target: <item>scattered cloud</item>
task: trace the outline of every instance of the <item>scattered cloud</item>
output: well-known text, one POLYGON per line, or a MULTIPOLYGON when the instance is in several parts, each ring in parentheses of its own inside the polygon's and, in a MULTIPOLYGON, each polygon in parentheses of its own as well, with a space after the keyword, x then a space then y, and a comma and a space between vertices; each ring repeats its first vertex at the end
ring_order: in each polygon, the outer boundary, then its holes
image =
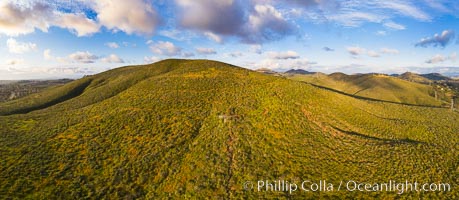
POLYGON ((373 50, 367 50, 367 49, 356 46, 350 46, 352 47, 347 47, 347 49, 348 53, 356 57, 365 54, 371 57, 380 57, 382 53, 383 54, 399 54, 399 51, 396 49, 385 48, 381 48, 379 51, 373 50))
POLYGON ((323 47, 323 50, 328 52, 333 51, 334 51, 334 49, 327 47, 323 47))
POLYGON ((115 49, 119 48, 119 45, 115 42, 107 42, 109 43, 105 43, 105 47, 106 46, 110 48, 115 49))
POLYGON ((448 58, 444 56, 439 54, 437 54, 430 59, 426 61, 426 63, 433 64, 434 64, 446 61, 447 59, 448 58))
POLYGON ((230 35, 236 35, 244 23, 244 8, 241 0, 226 0, 222 1, 206 0, 175 0, 175 1, 180 10, 181 8, 180 24, 185 27, 215 34, 230 35))
POLYGON ((310 61, 306 58, 296 59, 286 59, 288 60, 280 59, 274 59, 268 58, 270 59, 265 59, 258 62, 254 65, 255 69, 258 69, 263 68, 272 70, 277 71, 286 71, 290 69, 300 69, 309 70, 312 65, 316 64, 318 63, 310 61))
POLYGON ((366 22, 379 23, 388 17, 374 13, 371 13, 363 12, 355 10, 356 11, 348 12, 344 12, 329 16, 328 19, 337 22, 337 23, 347 27, 358 27, 362 25, 362 24, 366 22))
POLYGON ((375 0, 353 0, 349 1, 331 0, 287 0, 285 1, 278 1, 278 4, 283 4, 280 2, 285 2, 294 6, 296 6, 295 9, 295 13, 300 13, 305 19, 315 23, 331 23, 347 27, 358 27, 366 23, 379 23, 391 29, 400 30, 406 28, 402 25, 391 22, 390 20, 400 16, 407 17, 420 21, 431 21, 433 17, 423 10, 427 6, 422 2, 411 0, 395 0, 391 1, 375 0), (302 9, 306 12, 296 11, 298 9, 302 9))
POLYGON ((150 50, 154 53, 160 55, 173 56, 179 56, 182 50, 181 48, 170 42, 162 41, 160 41, 156 43, 148 41, 147 44, 150 44, 150 50))
POLYGON ((367 53, 368 56, 373 57, 380 57, 380 54, 377 52, 372 50, 368 50, 367 53))
POLYGON ((400 24, 398 24, 394 22, 390 21, 391 22, 387 22, 383 24, 385 27, 395 30, 405 30, 406 28, 406 27, 400 24))
POLYGON ((366 51, 366 49, 360 47, 354 46, 352 47, 348 47, 346 48, 348 52, 349 53, 354 56, 358 56, 365 53, 366 51))
POLYGON ((376 34, 376 35, 383 36, 387 35, 387 32, 385 31, 379 30, 381 31, 377 31, 376 34))
POLYGON ((204 35, 210 39, 218 43, 223 43, 223 38, 218 35, 211 32, 205 32, 204 35))
POLYGON ((102 62, 109 63, 124 63, 124 60, 117 56, 118 55, 112 54, 108 56, 101 59, 102 62))
POLYGON ((74 3, 92 9, 97 15, 97 19, 88 18, 83 12, 76 11, 75 13, 67 12, 63 12, 55 4, 49 3, 43 3, 40 1, 30 1, 26 3, 11 1, 4 1, 0 3, 0 33, 12 36, 31 33, 37 29, 47 33, 49 28, 54 26, 69 30, 78 36, 89 36, 100 31, 100 27, 104 26, 109 30, 126 32, 128 34, 152 35, 160 23, 160 17, 152 5, 152 0, 133 0, 129 1, 115 0, 83 0, 74 3))
POLYGON ((395 49, 385 48, 381 48, 380 52, 384 54, 399 54, 399 50, 395 49))
POLYGON ((449 56, 446 56, 439 54, 434 55, 434 56, 426 61, 425 62, 425 63, 432 64, 443 63, 441 62, 450 61, 455 62, 457 58, 457 54, 458 53, 454 52, 449 56))
POLYGON ((135 47, 138 45, 136 43, 122 42, 122 45, 125 47, 130 47, 128 46, 135 47))
POLYGON ((47 4, 36 1, 32 1, 27 4, 22 4, 18 2, 10 1, 2 1, 0 4, 0 33, 2 33, 11 36, 15 36, 32 33, 37 29, 47 33, 49 27, 54 26, 68 29, 75 33, 78 36, 84 36, 92 34, 99 31, 99 27, 94 20, 86 18, 84 14, 80 13, 64 13, 57 10, 50 5, 52 4, 47 4))
POLYGON ((111 0, 98 0, 93 2, 93 8, 97 13, 97 18, 100 24, 108 28, 116 31, 119 30, 127 33, 128 34, 132 34, 134 33, 144 35, 152 35, 156 29, 160 22, 159 16, 156 10, 152 6, 152 2, 149 0, 132 0, 128 1, 118 0, 115 1, 111 0))
POLYGON ((255 12, 252 13, 249 17, 248 23, 248 27, 243 37, 243 41, 249 43, 262 43, 268 41, 277 40, 282 38, 293 33, 294 29, 293 27, 283 16, 277 9, 270 5, 256 5, 254 8, 255 12))
POLYGON ((297 59, 300 58, 300 57, 298 53, 294 51, 287 51, 285 52, 268 52, 268 57, 272 59, 281 60, 293 59, 297 59))
POLYGON ((83 13, 56 13, 53 17, 55 21, 55 26, 70 30, 72 32, 79 37, 84 36, 89 36, 99 31, 100 27, 96 22, 90 19, 86 18, 85 14, 83 13))
POLYGON ((172 39, 179 41, 187 41, 191 38, 195 37, 195 34, 192 32, 184 30, 180 30, 173 28, 175 29, 165 30, 161 30, 159 33, 160 35, 171 38, 172 39))
POLYGON ((402 1, 398 0, 390 1, 378 0, 374 0, 376 1, 369 1, 374 5, 379 8, 391 10, 391 11, 396 13, 400 15, 406 16, 419 20, 424 21, 428 21, 432 18, 429 15, 416 6, 415 2, 413 3, 409 1, 402 1))
POLYGON ((205 0, 176 0, 175 2, 181 11, 181 15, 179 18, 179 22, 182 27, 200 31, 207 37, 217 42, 221 43, 223 40, 222 36, 233 36, 238 38, 245 43, 261 43, 280 39, 293 33, 293 27, 282 15, 276 8, 268 4, 255 4, 253 7, 242 0, 227 0, 223 1, 205 0))
POLYGON ((12 2, 6 1, 2 1, 0 4, 0 33, 2 33, 11 36, 16 36, 22 34, 26 34, 31 33, 38 29, 46 33, 50 25, 49 20, 51 19, 52 11, 51 7, 45 4, 41 3, 37 3, 28 7, 24 8, 19 5, 12 2))
POLYGON ((85 63, 94 63, 98 58, 98 56, 96 56, 87 51, 83 52, 81 51, 79 51, 69 55, 68 58, 70 62, 85 63))
POLYGON ((50 49, 46 49, 45 51, 44 49, 43 56, 45 60, 52 60, 54 58, 51 54, 51 50, 50 49))
POLYGON ((452 30, 445 30, 440 34, 436 34, 432 37, 427 37, 422 39, 417 43, 415 45, 416 47, 420 46, 421 47, 427 47, 431 46, 436 47, 440 47, 438 46, 444 47, 447 45, 454 39, 455 35, 454 31, 452 30))
POLYGON ((200 54, 209 55, 213 54, 217 54, 217 53, 214 49, 210 48, 204 48, 198 47, 200 48, 196 48, 196 51, 200 54))
POLYGON ((19 54, 28 53, 26 52, 32 51, 37 49, 37 45, 34 43, 25 43, 19 42, 12 38, 9 38, 6 43, 9 51, 10 53, 19 54))

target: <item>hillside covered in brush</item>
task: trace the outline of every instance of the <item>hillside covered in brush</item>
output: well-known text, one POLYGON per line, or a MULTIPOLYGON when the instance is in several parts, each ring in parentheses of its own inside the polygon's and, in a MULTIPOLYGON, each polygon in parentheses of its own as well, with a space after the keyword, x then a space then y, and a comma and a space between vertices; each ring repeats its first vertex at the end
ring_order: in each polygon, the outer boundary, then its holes
MULTIPOLYGON (((369 99, 361 99, 298 81, 267 75, 219 62, 204 60, 166 60, 149 65, 124 67, 87 77, 19 99, 0 104, 0 198, 35 199, 158 199, 171 198, 194 199, 315 198, 378 198, 383 199, 404 198, 459 199, 459 113, 445 108, 405 105, 369 99), (344 191, 324 192, 300 192, 294 193, 244 190, 244 182, 258 180, 308 180, 334 182, 353 180, 362 182, 415 181, 426 183, 449 183, 452 187, 450 192, 355 192, 344 191)), ((341 89, 364 96, 378 88, 382 100, 437 105, 435 99, 428 95, 429 88, 411 83, 400 82, 384 77, 363 77, 341 89), (410 91, 415 97, 386 96, 385 87, 392 87, 401 92, 410 91), (375 82, 382 83, 376 88, 369 87, 375 82)), ((329 76, 326 80, 339 80, 329 76)))
MULTIPOLYGON (((443 106, 448 105, 449 99, 439 89, 437 92, 437 99, 435 96, 435 88, 429 85, 413 82, 399 78, 389 76, 380 74, 364 74, 348 75, 341 73, 335 73, 328 75, 323 74, 305 75, 300 75, 296 74, 292 76, 288 76, 289 79, 301 81, 309 83, 348 94, 352 96, 359 97, 368 98, 404 104, 435 106, 443 106)), ((429 83, 429 79, 419 76, 414 78, 418 78, 429 83)), ((410 79, 414 77, 409 74, 405 74, 403 77, 410 75, 410 79)))

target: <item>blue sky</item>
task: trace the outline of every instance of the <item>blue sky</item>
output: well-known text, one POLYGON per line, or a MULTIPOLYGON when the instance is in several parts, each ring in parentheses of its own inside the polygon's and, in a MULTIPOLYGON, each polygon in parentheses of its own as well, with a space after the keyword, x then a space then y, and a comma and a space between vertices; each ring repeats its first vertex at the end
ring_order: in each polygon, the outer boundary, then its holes
POLYGON ((408 71, 422 72, 429 71, 443 72, 449 67, 456 67, 459 48, 459 2, 454 0, 299 0, 168 0, 52 0, 48 1, 30 0, 19 1, 1 0, 0 5, 0 79, 14 79, 75 78, 122 66, 150 63, 169 58, 213 59, 252 69, 265 68, 281 71, 293 68, 330 73, 337 71, 348 73, 370 72, 401 73, 408 71))

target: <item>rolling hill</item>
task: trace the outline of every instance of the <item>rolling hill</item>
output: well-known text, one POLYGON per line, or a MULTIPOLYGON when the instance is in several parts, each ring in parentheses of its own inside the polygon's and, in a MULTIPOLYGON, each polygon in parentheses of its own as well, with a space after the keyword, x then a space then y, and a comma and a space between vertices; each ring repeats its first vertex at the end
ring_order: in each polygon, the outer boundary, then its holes
MULTIPOLYGON (((295 80, 302 81, 334 90, 348 94, 357 97, 369 98, 398 103, 417 105, 438 106, 447 105, 447 99, 440 99, 440 92, 438 92, 437 100, 435 97, 435 90, 432 86, 408 81, 398 78, 380 74, 366 74, 348 75, 341 73, 334 73, 329 75, 299 75, 289 76, 290 79, 295 80)), ((409 76, 406 73, 405 76, 409 76)))
MULTIPOLYGON (((454 199, 459 197, 459 113, 443 108, 405 105, 369 99, 360 99, 302 82, 263 74, 216 61, 200 60, 166 60, 149 65, 124 67, 87 77, 23 98, 0 104, 0 198, 37 199, 155 199, 174 198, 189 199, 320 198, 435 198, 454 199), (365 192, 336 190, 340 182, 349 180, 374 183, 393 181, 417 181, 421 183, 447 183, 452 186, 449 192, 365 192), (257 180, 283 180, 300 183, 304 180, 318 182, 324 180, 335 185, 333 192, 298 192, 257 190, 257 180), (256 184, 254 188, 245 186, 256 184)), ((418 93, 425 88, 415 88, 418 93)))

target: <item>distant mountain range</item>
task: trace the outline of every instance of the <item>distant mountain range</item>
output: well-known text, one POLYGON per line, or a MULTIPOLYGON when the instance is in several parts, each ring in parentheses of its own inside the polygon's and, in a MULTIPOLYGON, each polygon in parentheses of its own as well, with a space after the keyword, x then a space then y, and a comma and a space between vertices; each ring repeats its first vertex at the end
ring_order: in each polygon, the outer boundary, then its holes
MULTIPOLYGON (((424 77, 427 81, 427 79, 433 81, 449 80, 457 78, 459 78, 459 68, 456 68, 453 67, 449 68, 441 68, 443 69, 441 73, 437 72, 419 73, 407 71, 407 72, 400 74, 395 73, 391 74, 383 73, 356 73, 356 75, 367 74, 384 74, 392 76, 401 78, 406 80, 413 79, 419 79, 420 81, 419 77, 424 77)), ((284 72, 277 72, 277 71, 265 68, 261 68, 256 70, 255 71, 267 74, 303 74, 303 75, 320 73, 323 74, 322 72, 314 72, 301 69, 291 69, 284 72)), ((337 73, 342 73, 340 72, 334 72, 337 73)))

